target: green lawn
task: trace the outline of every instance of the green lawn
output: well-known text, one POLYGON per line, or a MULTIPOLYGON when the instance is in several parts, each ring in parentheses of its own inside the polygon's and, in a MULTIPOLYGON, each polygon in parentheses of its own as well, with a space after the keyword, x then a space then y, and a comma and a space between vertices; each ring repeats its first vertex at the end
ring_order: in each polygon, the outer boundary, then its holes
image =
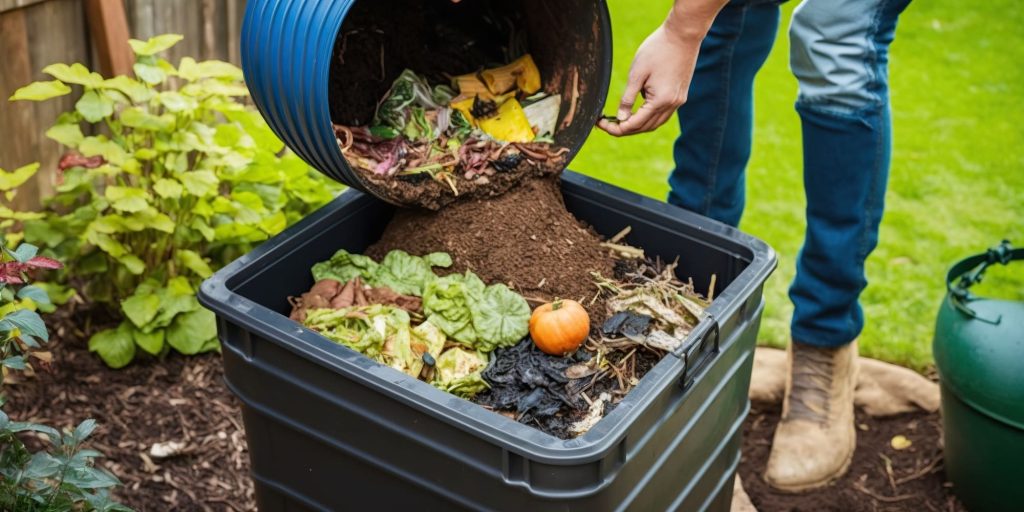
MULTIPOLYGON (((891 56, 890 72, 895 126, 894 158, 880 245, 868 262, 869 287, 862 298, 868 322, 861 339, 861 353, 921 369, 932 363, 930 348, 935 313, 944 293, 943 275, 952 262, 1008 238, 1024 246, 1024 59, 1024 11, 1017 0, 991 0, 966 4, 952 0, 917 0, 902 16, 891 56)), ((787 68, 788 44, 785 31, 794 2, 787 4, 775 50, 757 80, 755 150, 749 167, 748 205, 741 229, 767 241, 779 252, 780 266, 766 287, 767 307, 760 339, 768 345, 783 345, 788 339, 788 323, 792 308, 786 294, 804 232, 799 120, 793 109, 797 85, 787 68)), ((679 130, 674 121, 654 133, 620 140, 595 132, 571 168, 661 200, 667 195, 667 176, 672 166, 671 145, 679 130)), ((636 46, 661 20, 670 2, 658 0, 610 0, 615 38, 615 70, 608 112, 613 114, 636 46)), ((991 272, 980 291, 1008 298, 1024 299, 1024 264, 991 272)))

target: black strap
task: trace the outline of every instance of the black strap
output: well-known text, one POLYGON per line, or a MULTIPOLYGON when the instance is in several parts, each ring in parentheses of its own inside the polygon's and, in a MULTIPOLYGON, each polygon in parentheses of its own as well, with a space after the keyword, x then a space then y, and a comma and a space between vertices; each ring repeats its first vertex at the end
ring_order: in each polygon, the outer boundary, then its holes
POLYGON ((969 257, 957 263, 949 270, 946 280, 947 288, 954 306, 968 316, 992 323, 999 323, 999 318, 992 319, 982 318, 974 311, 967 306, 970 301, 978 299, 969 292, 970 287, 982 281, 984 274, 988 267, 997 264, 1006 265, 1015 260, 1024 260, 1024 248, 1013 249, 1008 240, 1004 240, 998 246, 991 248, 985 253, 969 257))

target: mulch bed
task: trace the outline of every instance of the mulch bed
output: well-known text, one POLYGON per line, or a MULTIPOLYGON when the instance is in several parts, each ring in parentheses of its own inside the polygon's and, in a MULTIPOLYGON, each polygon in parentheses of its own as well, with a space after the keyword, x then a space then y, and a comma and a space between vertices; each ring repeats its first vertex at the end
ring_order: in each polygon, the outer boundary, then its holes
POLYGON ((742 482, 753 503, 760 512, 791 511, 840 511, 847 512, 870 511, 946 511, 957 512, 966 510, 954 496, 943 471, 941 448, 941 423, 938 413, 910 413, 888 418, 872 418, 858 410, 856 415, 858 444, 849 471, 842 479, 824 488, 800 494, 788 494, 775 491, 762 479, 770 450, 770 445, 781 411, 779 405, 754 403, 744 426, 744 442, 740 470, 742 482), (905 450, 895 450, 890 443, 895 435, 903 435, 913 443, 905 450))
POLYGON ((189 358, 173 354, 162 361, 142 360, 121 371, 111 371, 94 355, 87 352, 83 341, 58 342, 50 344, 56 358, 50 368, 38 370, 37 377, 19 384, 5 386, 9 404, 4 408, 14 420, 43 423, 58 428, 68 428, 87 418, 94 418, 100 425, 89 446, 106 455, 98 463, 119 477, 126 486, 115 491, 115 497, 137 511, 188 511, 255 510, 255 505, 239 405, 224 384, 220 355, 210 354, 189 358), (148 456, 152 444, 181 441, 186 445, 178 455, 162 460, 148 456))

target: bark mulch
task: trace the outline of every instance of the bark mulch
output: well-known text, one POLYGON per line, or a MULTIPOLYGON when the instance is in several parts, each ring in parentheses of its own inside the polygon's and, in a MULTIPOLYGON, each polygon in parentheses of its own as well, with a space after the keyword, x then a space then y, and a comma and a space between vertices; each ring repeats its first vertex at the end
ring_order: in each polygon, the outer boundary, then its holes
POLYGON ((161 362, 151 359, 138 361, 123 370, 111 371, 79 341, 57 342, 50 347, 55 357, 51 367, 38 369, 36 377, 4 388, 9 401, 5 409, 14 420, 43 423, 58 428, 68 428, 87 418, 94 418, 100 425, 89 446, 106 455, 98 463, 119 477, 125 485, 114 493, 121 502, 138 511, 193 511, 255 510, 253 489, 249 474, 249 462, 238 402, 225 386, 220 358, 216 353, 188 358, 173 354, 161 362), (177 455, 163 459, 149 455, 154 443, 178 442, 185 444, 177 455))
POLYGON ((873 418, 858 410, 856 416, 858 444, 849 471, 837 482, 820 489, 800 494, 788 494, 775 491, 764 482, 763 477, 773 436, 781 412, 778 404, 754 403, 745 424, 743 450, 739 472, 745 489, 759 512, 798 511, 818 512, 903 511, 961 512, 966 510, 953 494, 944 474, 941 446, 941 421, 938 413, 910 413, 888 418, 873 418), (911 447, 896 451, 890 444, 895 435, 903 435, 912 442, 911 447))

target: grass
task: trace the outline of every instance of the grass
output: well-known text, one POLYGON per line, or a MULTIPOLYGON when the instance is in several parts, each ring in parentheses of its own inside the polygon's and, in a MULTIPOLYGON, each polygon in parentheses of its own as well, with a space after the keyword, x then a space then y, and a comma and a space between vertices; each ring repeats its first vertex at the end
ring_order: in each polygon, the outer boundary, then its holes
MULTIPOLYGON (((866 265, 870 285, 861 298, 868 323, 861 337, 861 353, 923 370, 930 364, 935 313, 943 297, 945 272, 954 261, 981 251, 1006 237, 1024 246, 1024 108, 1024 11, 1015 0, 993 0, 971 3, 970 8, 955 0, 918 0, 902 15, 891 52, 890 74, 895 134, 893 162, 880 243, 866 265)), ((798 85, 788 70, 788 42, 785 29, 795 1, 784 6, 783 22, 774 50, 757 79, 755 147, 748 171, 748 205, 741 229, 770 243, 779 253, 780 266, 766 287, 767 305, 761 333, 761 343, 782 347, 787 341, 792 307, 786 295, 804 230, 800 124, 793 107, 798 85)), ((665 199, 668 189, 666 178, 673 166, 671 149, 678 130, 675 120, 653 133, 619 140, 595 131, 571 168, 654 198, 665 199)), ((609 0, 615 36, 615 68, 607 112, 614 113, 636 47, 660 22, 668 3, 654 0, 609 0)), ((1024 300, 1024 262, 992 270, 976 291, 1004 298, 1024 300)))

